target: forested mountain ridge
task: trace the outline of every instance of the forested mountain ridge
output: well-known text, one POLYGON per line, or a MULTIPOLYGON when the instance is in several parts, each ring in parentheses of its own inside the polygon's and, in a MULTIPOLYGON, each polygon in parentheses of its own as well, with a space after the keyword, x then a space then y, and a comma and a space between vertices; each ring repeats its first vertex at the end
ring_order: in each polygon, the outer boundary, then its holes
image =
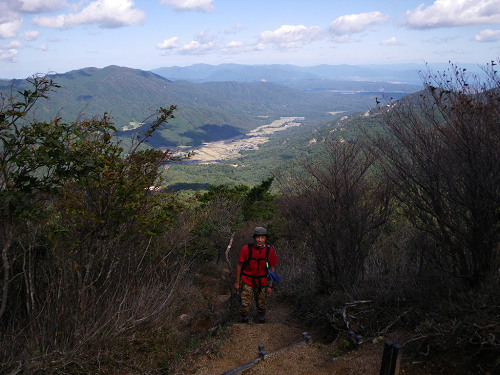
MULTIPOLYGON (((328 112, 353 112, 366 109, 373 106, 375 96, 394 91, 394 95, 404 95, 401 85, 387 84, 374 86, 367 83, 368 90, 359 91, 360 83, 356 81, 356 90, 349 91, 349 95, 345 95, 346 83, 336 84, 337 90, 324 89, 319 80, 316 84, 320 90, 306 91, 270 82, 246 82, 227 81, 195 83, 187 81, 172 81, 151 72, 123 67, 109 66, 101 69, 87 68, 49 76, 60 87, 50 94, 50 100, 40 101, 37 105, 35 115, 42 120, 49 120, 58 116, 68 121, 78 118, 86 118, 107 113, 112 117, 116 128, 120 130, 132 129, 138 126, 159 107, 178 106, 174 114, 175 118, 170 120, 167 128, 159 131, 156 137, 155 146, 162 147, 197 144, 213 137, 202 129, 208 125, 215 131, 220 127, 221 132, 232 135, 246 132, 283 116, 299 116, 306 117, 306 122, 313 122, 317 124, 328 122, 328 112)), ((21 91, 28 87, 27 82, 22 80, 0 81, 0 90, 4 95, 12 88, 16 91, 21 91)))

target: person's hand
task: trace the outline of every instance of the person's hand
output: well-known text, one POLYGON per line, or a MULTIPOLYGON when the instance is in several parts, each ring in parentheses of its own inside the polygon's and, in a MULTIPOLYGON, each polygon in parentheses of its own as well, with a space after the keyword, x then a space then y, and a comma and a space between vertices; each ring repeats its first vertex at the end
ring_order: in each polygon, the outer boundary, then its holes
POLYGON ((272 288, 271 287, 267 287, 267 296, 269 297, 270 296, 272 292, 272 288))
POLYGON ((234 287, 236 291, 239 291, 240 287, 240 283, 239 282, 235 282, 234 287))

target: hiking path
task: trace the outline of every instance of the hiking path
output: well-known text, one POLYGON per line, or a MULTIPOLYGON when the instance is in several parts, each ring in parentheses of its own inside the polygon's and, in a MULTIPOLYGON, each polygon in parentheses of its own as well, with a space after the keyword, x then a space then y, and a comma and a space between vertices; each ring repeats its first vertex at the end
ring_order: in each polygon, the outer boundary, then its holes
POLYGON ((225 326, 223 336, 214 338, 212 342, 205 345, 198 351, 185 360, 175 374, 211 375, 258 374, 288 375, 379 374, 384 342, 382 338, 364 341, 358 349, 346 351, 339 355, 338 343, 346 340, 337 340, 330 344, 322 343, 319 339, 321 332, 308 332, 307 328, 298 320, 291 316, 291 307, 285 303, 270 299, 266 324, 255 324, 231 323, 225 326), (266 353, 263 360, 259 360, 259 345, 263 345, 266 353), (257 362, 246 370, 238 371, 239 367, 253 361, 257 362), (309 343, 302 338, 305 331, 311 339, 309 343))

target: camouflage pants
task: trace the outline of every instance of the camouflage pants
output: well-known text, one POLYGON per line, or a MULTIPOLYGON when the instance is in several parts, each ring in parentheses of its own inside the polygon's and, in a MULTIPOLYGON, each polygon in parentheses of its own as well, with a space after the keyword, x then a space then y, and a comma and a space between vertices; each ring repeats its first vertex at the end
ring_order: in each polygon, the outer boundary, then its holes
POLYGON ((248 316, 249 310, 253 299, 255 299, 258 314, 261 316, 265 315, 267 306, 267 299, 266 288, 265 286, 260 288, 251 286, 244 283, 242 283, 241 298, 241 307, 240 312, 243 317, 248 316))

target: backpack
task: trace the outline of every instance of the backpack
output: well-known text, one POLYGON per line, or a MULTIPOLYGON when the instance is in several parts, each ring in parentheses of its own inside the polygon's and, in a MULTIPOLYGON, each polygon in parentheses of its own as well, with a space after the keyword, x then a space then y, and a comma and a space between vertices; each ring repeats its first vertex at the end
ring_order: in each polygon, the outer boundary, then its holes
POLYGON ((270 245, 266 245, 266 251, 265 258, 252 258, 253 243, 249 243, 248 246, 249 251, 248 254, 248 259, 244 263, 242 267, 242 274, 252 279, 254 287, 262 288, 261 281, 262 278, 267 277, 269 265, 268 264, 268 259, 271 247, 270 245), (257 260, 257 270, 259 269, 260 261, 264 261, 266 266, 265 269, 265 274, 261 275, 250 275, 244 272, 245 267, 249 264, 251 260, 257 260), (258 279, 258 283, 256 282, 258 279))

